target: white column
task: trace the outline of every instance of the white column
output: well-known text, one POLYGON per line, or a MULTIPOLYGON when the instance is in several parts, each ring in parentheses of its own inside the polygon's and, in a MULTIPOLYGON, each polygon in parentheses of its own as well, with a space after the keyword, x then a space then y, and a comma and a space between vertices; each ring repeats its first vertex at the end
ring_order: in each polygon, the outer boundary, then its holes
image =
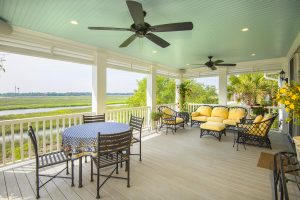
POLYGON ((179 90, 179 86, 182 82, 182 78, 178 78, 180 79, 175 79, 176 86, 175 87, 175 96, 176 110, 179 111, 179 103, 180 99, 179 90))
POLYGON ((106 61, 107 57, 104 53, 100 52, 97 52, 96 59, 95 63, 92 68, 92 112, 96 113, 97 114, 104 114, 106 111, 106 61))
MULTIPOLYGON (((147 106, 150 107, 150 111, 156 111, 156 68, 157 67, 153 66, 151 68, 151 73, 147 75, 147 89, 146 94, 147 106)), ((150 117, 150 112, 148 117, 149 121, 148 120, 148 125, 150 125, 151 118, 150 117)), ((152 127, 152 124, 151 125, 152 127)))
POLYGON ((218 93, 219 103, 221 105, 227 105, 227 68, 223 68, 221 67, 217 70, 219 70, 219 95, 218 93))

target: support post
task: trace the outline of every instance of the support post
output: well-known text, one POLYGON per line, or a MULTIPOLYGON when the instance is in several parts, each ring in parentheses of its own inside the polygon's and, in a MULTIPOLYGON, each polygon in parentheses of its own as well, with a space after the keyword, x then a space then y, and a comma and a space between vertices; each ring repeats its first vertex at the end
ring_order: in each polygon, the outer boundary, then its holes
POLYGON ((92 68, 92 112, 96 113, 97 114, 104 114, 106 111, 106 62, 107 58, 106 54, 101 52, 97 52, 96 57, 95 63, 92 68))
POLYGON ((175 79, 175 85, 176 83, 175 90, 175 105, 176 103, 175 107, 178 112, 179 110, 180 97, 179 92, 179 86, 182 82, 182 78, 178 78, 180 79, 175 79))
POLYGON ((219 92, 218 97, 220 106, 221 105, 227 105, 227 68, 221 68, 220 66, 219 71, 219 92))
POLYGON ((152 129, 155 126, 152 122, 151 124, 151 119, 150 114, 152 111, 156 111, 156 68, 157 67, 153 66, 151 68, 151 73, 147 75, 147 90, 146 92, 147 106, 151 108, 150 109, 148 120, 148 124, 152 129))

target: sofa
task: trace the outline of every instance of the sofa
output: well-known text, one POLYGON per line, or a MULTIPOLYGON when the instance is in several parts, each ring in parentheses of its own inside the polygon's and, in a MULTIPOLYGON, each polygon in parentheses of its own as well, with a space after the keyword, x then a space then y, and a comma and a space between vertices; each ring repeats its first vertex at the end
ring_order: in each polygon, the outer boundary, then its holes
POLYGON ((199 124, 207 122, 215 122, 222 123, 226 125, 226 127, 234 127, 245 119, 248 113, 246 108, 242 107, 231 107, 218 105, 216 106, 204 105, 200 105, 195 111, 191 113, 191 127, 195 124, 199 125, 199 124))

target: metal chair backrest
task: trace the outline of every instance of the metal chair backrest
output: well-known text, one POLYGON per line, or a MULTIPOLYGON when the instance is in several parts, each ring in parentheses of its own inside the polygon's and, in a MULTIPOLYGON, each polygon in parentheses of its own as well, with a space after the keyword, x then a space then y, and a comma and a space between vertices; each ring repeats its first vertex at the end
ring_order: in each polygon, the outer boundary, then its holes
POLYGON ((164 113, 163 114, 162 118, 168 118, 177 116, 177 112, 169 107, 167 106, 159 106, 158 110, 160 113, 164 113), (166 113, 166 111, 167 110, 171 113, 166 113))
POLYGON ((124 151, 129 151, 132 137, 132 128, 128 131, 117 134, 105 134, 101 135, 100 131, 98 134, 98 142, 97 147, 98 157, 99 159, 101 155, 106 155, 112 153, 124 151))
POLYGON ((130 119, 130 123, 129 124, 132 128, 134 130, 141 132, 142 130, 143 123, 144 119, 144 117, 142 118, 131 115, 130 119))
POLYGON ((33 126, 29 126, 28 133, 32 144, 33 144, 35 156, 38 163, 38 146, 37 139, 35 135, 35 133, 32 127, 33 126))
POLYGON ((101 122, 105 122, 105 114, 101 115, 95 115, 91 116, 83 115, 83 122, 84 124, 88 123, 101 122))

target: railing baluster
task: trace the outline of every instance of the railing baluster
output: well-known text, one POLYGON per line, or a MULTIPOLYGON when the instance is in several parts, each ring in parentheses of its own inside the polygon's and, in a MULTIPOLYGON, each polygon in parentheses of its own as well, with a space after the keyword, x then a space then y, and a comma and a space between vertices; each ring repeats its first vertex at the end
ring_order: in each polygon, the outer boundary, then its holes
MULTIPOLYGON (((27 137, 28 145, 28 157, 30 158, 32 157, 31 153, 32 155, 31 150, 31 141, 29 137, 27 137)), ((31 122, 28 122, 28 129, 26 130, 29 130, 29 126, 31 126, 31 122)))
POLYGON ((5 125, 2 125, 2 154, 3 160, 2 158, 3 165, 6 165, 6 147, 5 132, 5 125))
POLYGON ((54 151, 53 150, 53 120, 50 119, 50 152, 54 151))
POLYGON ((24 148, 23 133, 23 123, 20 123, 20 147, 21 159, 23 162, 24 158, 24 148))
POLYGON ((83 116, 80 116, 79 119, 79 124, 80 124, 84 123, 82 122, 83 120, 83 116))
POLYGON ((66 130, 65 129, 65 118, 62 118, 62 131, 66 130))
POLYGON ((74 120, 74 126, 77 125, 77 120, 76 115, 73 120, 74 120))
POLYGON ((43 120, 43 153, 46 153, 47 152, 46 147, 46 122, 47 121, 43 120))
POLYGON ((71 117, 67 118, 69 119, 69 127, 71 127, 71 117))
POLYGON ((14 124, 11 124, 11 152, 12 156, 11 154, 12 158, 12 162, 16 161, 15 160, 15 148, 14 141, 15 143, 14 136, 14 124))
POLYGON ((59 142, 59 137, 60 133, 59 126, 59 119, 56 119, 56 141, 57 151, 58 151, 60 147, 59 142))

